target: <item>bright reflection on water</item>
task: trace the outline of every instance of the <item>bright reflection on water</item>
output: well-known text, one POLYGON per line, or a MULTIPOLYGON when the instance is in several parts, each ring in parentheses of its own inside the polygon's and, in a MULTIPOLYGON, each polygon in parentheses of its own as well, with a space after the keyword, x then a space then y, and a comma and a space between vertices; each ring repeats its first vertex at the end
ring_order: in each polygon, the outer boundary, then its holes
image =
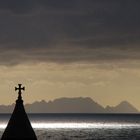
MULTIPOLYGON (((112 129, 131 128, 140 128, 140 115, 130 114, 119 115, 97 114, 31 114, 30 113, 29 118, 31 121, 32 127, 38 129, 74 129, 72 128, 77 129, 81 128, 84 129, 91 129, 95 128, 100 129, 112 129)), ((5 129, 6 126, 10 118, 10 114, 8 115, 2 115, 1 113, 0 120, 0 129, 5 129)))
POLYGON ((94 129, 92 128, 99 129, 106 128, 110 129, 114 129, 129 128, 140 128, 140 125, 138 124, 127 124, 111 123, 73 123, 75 122, 71 123, 64 123, 58 122, 60 123, 32 123, 33 128, 37 128, 40 129, 44 128, 51 129, 59 129, 59 128, 63 129, 61 128, 66 129, 64 128, 69 129, 67 128, 74 129, 72 128, 77 129, 81 128, 84 129, 94 129))
MULTIPOLYGON (((110 114, 32 114, 28 116, 30 117, 29 118, 37 136, 38 140, 60 140, 64 139, 71 140, 101 140, 140 140, 140 115, 138 114, 114 114, 116 115, 110 114)), ((10 115, 0 115, 0 138, 10 118, 10 115)))
MULTIPOLYGON (((33 128, 38 129, 80 129, 78 128, 85 129, 115 129, 130 128, 140 128, 140 124, 134 124, 128 123, 126 124, 127 123, 122 124, 118 123, 83 123, 69 122, 71 123, 67 122, 57 122, 55 123, 51 122, 45 123, 41 122, 41 123, 36 122, 38 123, 33 122, 32 125, 33 128)), ((0 129, 5 129, 7 124, 0 124, 0 129)))

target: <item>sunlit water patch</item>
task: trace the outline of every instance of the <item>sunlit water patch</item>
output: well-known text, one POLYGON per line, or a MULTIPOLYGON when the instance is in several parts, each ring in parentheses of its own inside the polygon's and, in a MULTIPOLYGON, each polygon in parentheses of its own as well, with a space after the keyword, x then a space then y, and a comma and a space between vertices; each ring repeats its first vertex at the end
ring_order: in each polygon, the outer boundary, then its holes
POLYGON ((123 123, 125 124, 115 123, 75 123, 77 122, 69 123, 65 122, 53 123, 47 122, 49 123, 32 123, 33 128, 40 129, 115 129, 130 128, 140 128, 140 124, 129 124, 123 123))
MULTIPOLYGON (((127 114, 121 115, 113 115, 83 114, 35 114, 33 115, 29 115, 30 120, 32 125, 39 140, 91 140, 140 140, 140 115, 131 115, 127 114)), ((3 115, 1 116, 0 117, 0 136, 1 136, 5 128, 10 117, 10 115, 3 115)))

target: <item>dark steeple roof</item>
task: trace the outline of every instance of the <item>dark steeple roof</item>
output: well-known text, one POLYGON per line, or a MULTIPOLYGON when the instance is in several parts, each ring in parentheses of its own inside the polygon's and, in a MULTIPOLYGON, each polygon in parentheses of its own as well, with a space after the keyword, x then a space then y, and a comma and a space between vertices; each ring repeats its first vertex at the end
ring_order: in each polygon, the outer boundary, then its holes
POLYGON ((19 95, 17 100, 16 101, 15 109, 14 109, 13 113, 5 130, 5 132, 4 132, 1 140, 7 140, 11 139, 18 140, 16 139, 21 140, 23 139, 24 140, 28 139, 29 140, 37 140, 35 133, 31 125, 27 115, 24 108, 23 103, 23 101, 21 95, 21 90, 23 90, 26 88, 21 88, 21 84, 19 84, 19 88, 15 88, 15 90, 19 90, 19 95))

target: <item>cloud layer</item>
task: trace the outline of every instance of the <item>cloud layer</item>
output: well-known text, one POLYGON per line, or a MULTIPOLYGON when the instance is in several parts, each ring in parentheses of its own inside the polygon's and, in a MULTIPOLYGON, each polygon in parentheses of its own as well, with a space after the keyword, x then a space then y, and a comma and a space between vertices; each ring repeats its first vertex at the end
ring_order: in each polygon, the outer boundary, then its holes
POLYGON ((139 16, 140 12, 139 6, 140 2, 136 0, 129 0, 125 1, 119 0, 93 0, 73 0, 69 1, 61 0, 52 0, 54 1, 46 0, 12 0, 0 0, 0 63, 5 65, 10 64, 15 64, 27 62, 45 62, 47 61, 63 63, 80 61, 85 62, 91 62, 101 60, 108 60, 106 61, 114 60, 139 59, 140 53, 139 55, 140 49, 139 47, 140 43, 140 20, 139 16))

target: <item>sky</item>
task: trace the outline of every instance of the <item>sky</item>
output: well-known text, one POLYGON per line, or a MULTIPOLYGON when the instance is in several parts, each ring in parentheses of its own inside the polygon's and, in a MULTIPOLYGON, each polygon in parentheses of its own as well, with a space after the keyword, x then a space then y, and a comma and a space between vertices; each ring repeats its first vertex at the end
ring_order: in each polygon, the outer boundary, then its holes
POLYGON ((113 106, 124 100, 127 100, 140 110, 140 27, 140 7, 139 9, 140 1, 138 0, 58 0, 0 0, 0 104, 12 104, 15 100, 18 94, 14 91, 14 87, 19 83, 21 83, 26 87, 26 91, 23 94, 23 96, 25 103, 31 103, 35 101, 45 100, 47 101, 62 97, 90 97, 99 103, 104 106, 108 105, 113 106))

